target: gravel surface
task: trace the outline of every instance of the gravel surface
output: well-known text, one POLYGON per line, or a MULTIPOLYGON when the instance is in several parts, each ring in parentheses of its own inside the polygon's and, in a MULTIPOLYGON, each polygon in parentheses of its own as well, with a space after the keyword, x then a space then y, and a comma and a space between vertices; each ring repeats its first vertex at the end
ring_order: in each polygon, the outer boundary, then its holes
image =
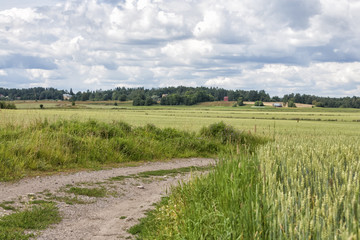
MULTIPOLYGON (((141 166, 134 167, 116 168, 109 170, 79 172, 71 174, 66 174, 32 178, 21 180, 15 183, 0 183, 0 202, 9 201, 15 202, 11 205, 21 208, 21 202, 25 202, 31 199, 44 199, 58 197, 75 197, 75 195, 70 195, 65 191, 72 186, 90 188, 94 187, 98 188, 101 187, 106 189, 109 194, 105 197, 101 198, 88 197, 84 196, 76 196, 79 199, 87 204, 79 204, 65 203, 66 201, 56 200, 63 219, 61 223, 54 225, 38 234, 36 239, 46 240, 55 239, 72 239, 77 240, 84 239, 134 239, 132 235, 126 232, 132 226, 138 223, 138 219, 143 217, 145 212, 151 208, 153 204, 158 201, 164 196, 171 186, 178 184, 182 180, 188 180, 191 174, 180 174, 173 176, 162 176, 147 178, 140 178, 132 177, 130 175, 148 171, 182 168, 192 166, 205 166, 216 163, 213 159, 190 158, 192 159, 177 159, 167 162, 156 162, 146 163, 141 166), (118 176, 130 176, 120 181, 109 181, 109 178, 118 176)), ((0 208, 0 216, 12 213, 11 211, 0 208)))

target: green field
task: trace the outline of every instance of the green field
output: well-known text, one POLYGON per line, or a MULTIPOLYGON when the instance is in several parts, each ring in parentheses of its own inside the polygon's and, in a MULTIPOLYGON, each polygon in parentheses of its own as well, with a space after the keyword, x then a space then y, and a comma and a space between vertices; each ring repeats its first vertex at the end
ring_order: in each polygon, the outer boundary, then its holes
MULTIPOLYGON (((227 140, 228 148, 218 148, 219 166, 206 177, 202 177, 173 190, 168 199, 160 204, 142 223, 139 234, 142 239, 187 239, 360 239, 360 209, 358 205, 360 201, 360 150, 359 146, 360 122, 360 109, 287 108, 265 108, 213 106, 198 105, 189 107, 181 106, 168 106, 132 107, 130 103, 114 104, 82 102, 72 106, 63 106, 56 103, 44 103, 44 109, 39 109, 38 103, 17 103, 18 110, 0 110, 0 125, 5 132, 0 141, 5 141, 3 136, 9 136, 12 130, 44 123, 48 124, 36 136, 38 141, 61 120, 70 123, 77 122, 71 129, 77 126, 84 128, 94 120, 99 127, 99 137, 106 123, 107 128, 120 121, 131 124, 135 130, 134 136, 138 136, 141 129, 152 142, 155 136, 150 134, 148 128, 143 128, 146 124, 166 138, 170 127, 182 133, 176 133, 194 141, 183 145, 184 149, 198 146, 196 151, 188 152, 188 156, 201 155, 212 147, 199 148, 205 143, 196 143, 201 128, 222 121, 249 137, 256 136, 267 141, 245 141, 244 145, 259 144, 253 153, 246 152, 247 146, 238 155, 237 146, 227 140)), ((145 155, 143 160, 161 159, 161 147, 158 153, 145 155)), ((21 134, 10 139, 16 144, 23 144, 21 134)), ((91 147, 91 141, 87 142, 80 137, 72 136, 77 141, 82 141, 91 147)), ((176 156, 176 152, 169 152, 164 158, 176 156)), ((214 135, 211 141, 219 140, 222 135, 214 135)), ((111 162, 112 155, 108 153, 106 163, 111 162)), ((168 142, 159 142, 159 146, 165 146, 168 142)), ((53 151, 60 155, 61 148, 53 151)), ((140 160, 142 156, 138 157, 129 161, 140 160)), ((109 144, 107 149, 113 149, 113 145, 109 144)), ((87 154, 81 159, 86 162, 87 154)), ((69 149, 69 154, 77 149, 69 149)), ((32 163, 35 171, 37 165, 32 163)), ((119 160, 122 156, 115 155, 119 160)), ((86 147, 81 152, 87 152, 86 147)), ((143 144, 135 146, 141 148, 143 144)), ((64 130, 60 127, 59 133, 64 130)))
POLYGON ((202 127, 215 122, 223 121, 231 125, 241 129, 254 131, 256 126, 256 130, 260 133, 266 133, 273 132, 274 124, 277 132, 292 131, 296 128, 300 128, 304 130, 323 129, 334 126, 337 130, 339 128, 352 129, 360 119, 360 110, 356 109, 334 109, 312 108, 298 108, 294 109, 286 108, 274 108, 270 107, 262 108, 251 108, 250 106, 238 107, 224 107, 195 105, 190 107, 184 106, 175 106, 171 107, 167 106, 132 107, 130 103, 119 103, 117 107, 111 103, 81 102, 74 107, 68 102, 64 103, 40 102, 21 102, 16 104, 18 110, 14 111, 6 110, 2 110, 0 117, 0 125, 9 123, 22 125, 46 119, 51 122, 61 119, 74 120, 78 120, 82 121, 91 119, 109 123, 115 121, 124 121, 136 126, 141 126, 147 124, 153 124, 159 127, 172 127, 183 130, 194 131, 198 130, 202 127), (44 109, 39 108, 40 103, 44 105, 44 109), (65 108, 62 104, 67 104, 65 108))

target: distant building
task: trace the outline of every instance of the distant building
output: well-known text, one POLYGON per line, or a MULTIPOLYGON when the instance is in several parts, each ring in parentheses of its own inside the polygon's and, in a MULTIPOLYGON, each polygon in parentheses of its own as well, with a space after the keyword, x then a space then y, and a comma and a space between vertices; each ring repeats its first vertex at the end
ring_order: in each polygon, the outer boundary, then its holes
POLYGON ((224 99, 224 101, 229 101, 228 96, 225 96, 224 99))
POLYGON ((0 93, 0 98, 4 98, 5 96, 1 94, 0 93))
POLYGON ((273 105, 272 103, 273 107, 282 107, 282 104, 280 103, 273 103, 273 105))
POLYGON ((162 94, 162 98, 167 97, 169 95, 167 94, 162 94))
POLYGON ((63 99, 66 100, 70 100, 72 97, 72 95, 68 94, 63 94, 63 99))

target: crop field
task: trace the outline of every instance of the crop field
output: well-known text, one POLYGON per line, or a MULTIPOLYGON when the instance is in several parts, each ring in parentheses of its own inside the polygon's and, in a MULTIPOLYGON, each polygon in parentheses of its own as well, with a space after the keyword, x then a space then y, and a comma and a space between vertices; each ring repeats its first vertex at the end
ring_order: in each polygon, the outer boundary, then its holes
MULTIPOLYGON (((134 137, 145 131, 148 138, 148 131, 141 126, 155 126, 157 132, 166 139, 168 128, 177 129, 176 136, 181 135, 194 141, 183 146, 198 146, 197 150, 185 152, 184 156, 203 155, 212 146, 205 146, 203 142, 197 142, 198 135, 185 135, 198 133, 204 127, 221 121, 242 133, 254 138, 244 143, 257 145, 249 152, 238 152, 237 145, 225 152, 224 148, 218 153, 219 163, 215 170, 205 177, 199 177, 188 183, 173 189, 169 197, 157 206, 141 223, 141 231, 137 232, 142 239, 229 239, 360 239, 360 146, 360 111, 355 109, 330 109, 314 108, 280 109, 269 107, 262 108, 201 105, 189 107, 182 106, 174 107, 153 106, 149 107, 134 107, 129 103, 122 103, 117 106, 100 104, 78 103, 74 106, 62 106, 57 103, 44 103, 44 109, 39 109, 39 103, 17 103, 18 110, 0 110, 0 125, 2 129, 7 129, 0 140, 4 142, 4 136, 10 135, 9 131, 38 123, 48 122, 49 126, 39 132, 36 139, 42 139, 47 131, 56 128, 50 126, 54 124, 61 129, 69 129, 56 125, 60 121, 77 122, 77 126, 86 126, 93 121, 106 124, 124 122, 139 128, 134 137)), ((153 156, 161 160, 161 146, 156 153, 149 153, 144 158, 149 159, 153 156)), ((120 155, 108 154, 109 159, 113 156, 122 159, 120 155)), ((169 150, 168 157, 177 155, 169 150)), ((19 139, 11 139, 21 143, 21 136, 17 135, 19 139)), ((69 149, 67 154, 71 157, 73 149, 69 149)), ((222 135, 214 135, 213 141, 222 135)), ((82 142, 79 138, 73 136, 74 140, 82 142)), ((92 147, 90 140, 86 146, 92 147)), ((60 155, 60 145, 56 152, 60 155)), ((216 141, 208 144, 221 144, 216 141)), ((114 149, 110 144, 107 149, 114 149)), ((136 161, 143 156, 138 155, 136 161)), ((84 155, 83 161, 89 156, 84 155)), ((31 164, 36 169, 36 163, 31 164)), ((47 169, 45 162, 42 166, 47 169)))

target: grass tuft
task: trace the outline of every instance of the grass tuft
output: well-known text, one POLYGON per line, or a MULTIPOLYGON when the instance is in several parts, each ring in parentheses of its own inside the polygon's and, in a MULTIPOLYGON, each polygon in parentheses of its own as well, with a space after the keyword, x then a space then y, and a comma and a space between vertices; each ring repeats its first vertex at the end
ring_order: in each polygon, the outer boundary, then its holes
POLYGON ((31 230, 41 230, 47 228, 49 225, 57 223, 61 221, 61 218, 58 209, 55 204, 51 203, 45 203, 43 204, 37 205, 30 209, 20 212, 5 216, 0 218, 0 239, 4 240, 23 239, 28 239, 34 235, 30 233, 25 233, 31 230))
POLYGON ((107 190, 104 188, 87 188, 71 187, 70 189, 65 192, 76 194, 74 195, 81 195, 91 197, 105 197, 107 194, 107 190))

